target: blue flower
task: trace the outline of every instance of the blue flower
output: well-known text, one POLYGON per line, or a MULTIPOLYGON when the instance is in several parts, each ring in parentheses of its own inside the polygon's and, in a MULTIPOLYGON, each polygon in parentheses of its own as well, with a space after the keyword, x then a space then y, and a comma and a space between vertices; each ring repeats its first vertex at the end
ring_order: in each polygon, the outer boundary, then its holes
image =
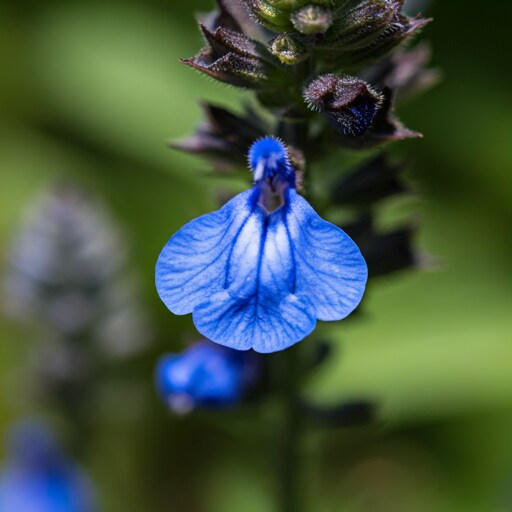
POLYGON ((78 467, 63 454, 59 445, 50 432, 43 425, 33 422, 23 422, 12 429, 9 441, 8 458, 0 474, 0 512, 94 512, 98 510, 90 482, 78 467))
POLYGON ((167 354, 160 359, 156 369, 156 382, 157 388, 162 398, 168 407, 175 412, 183 414, 189 412, 196 407, 217 408, 228 407, 234 405, 240 401, 248 387, 254 383, 259 373, 259 367, 256 355, 252 351, 242 352, 234 350, 205 341, 194 344, 180 354, 167 354))
POLYGON ((367 266, 357 246, 341 229, 322 219, 296 189, 296 177, 284 144, 271 136, 255 141, 249 152, 249 162, 254 175, 254 187, 233 198, 219 210, 189 222, 171 238, 160 254, 156 268, 156 285, 161 299, 172 312, 179 315, 191 313, 197 329, 206 337, 217 343, 239 350, 253 349, 258 352, 267 353, 284 349, 301 340, 313 331, 317 320, 331 321, 343 319, 354 310, 362 298, 367 278, 367 266))

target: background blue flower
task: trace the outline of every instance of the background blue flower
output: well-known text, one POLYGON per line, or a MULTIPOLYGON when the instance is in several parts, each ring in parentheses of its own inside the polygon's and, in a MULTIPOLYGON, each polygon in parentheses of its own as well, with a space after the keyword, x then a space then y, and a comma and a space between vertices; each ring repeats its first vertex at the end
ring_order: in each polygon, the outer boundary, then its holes
POLYGON ((356 244, 338 227, 322 219, 296 190, 294 177, 284 145, 276 139, 266 137, 256 142, 250 150, 250 163, 255 175, 255 186, 231 199, 222 209, 189 222, 171 238, 160 254, 156 268, 156 285, 161 298, 170 310, 176 314, 192 313, 197 330, 213 341, 238 350, 253 349, 258 352, 267 353, 284 349, 303 339, 315 328, 317 319, 327 321, 340 320, 352 312, 362 299, 367 278, 366 264, 356 244), (268 206, 276 196, 281 205, 269 212, 268 206))
POLYGON ((228 407, 234 405, 241 400, 249 386, 254 383, 259 373, 259 367, 256 355, 252 352, 240 352, 205 341, 201 341, 194 344, 180 354, 167 354, 160 359, 156 369, 156 384, 160 395, 168 407, 176 413, 186 413, 197 407, 216 408, 228 407))
POLYGON ((0 475, 0 512, 98 512, 98 508, 90 482, 80 469, 70 460, 65 455, 50 431, 42 424, 35 422, 22 422, 11 429, 8 441, 8 458, 0 475))

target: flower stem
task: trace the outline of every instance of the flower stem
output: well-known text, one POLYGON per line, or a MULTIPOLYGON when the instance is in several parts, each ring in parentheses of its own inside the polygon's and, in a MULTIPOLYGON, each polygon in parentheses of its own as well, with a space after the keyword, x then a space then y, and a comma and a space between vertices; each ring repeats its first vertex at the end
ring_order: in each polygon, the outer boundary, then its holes
POLYGON ((282 425, 281 436, 279 440, 280 458, 280 501, 279 512, 300 512, 301 467, 300 440, 302 427, 297 388, 299 362, 298 358, 299 352, 299 346, 293 346, 282 353, 280 372, 282 387, 282 425))
MULTIPOLYGON (((281 488, 279 512, 301 512, 302 508, 301 484, 301 436, 303 427, 299 393, 299 382, 302 366, 300 343, 287 349, 281 353, 280 377, 282 398, 282 427, 280 443, 280 480, 281 488)), ((281 119, 280 125, 285 141, 299 148, 308 147, 309 126, 307 117, 293 121, 281 119)), ((295 66, 296 83, 302 83, 309 72, 310 61, 306 66, 295 66)))

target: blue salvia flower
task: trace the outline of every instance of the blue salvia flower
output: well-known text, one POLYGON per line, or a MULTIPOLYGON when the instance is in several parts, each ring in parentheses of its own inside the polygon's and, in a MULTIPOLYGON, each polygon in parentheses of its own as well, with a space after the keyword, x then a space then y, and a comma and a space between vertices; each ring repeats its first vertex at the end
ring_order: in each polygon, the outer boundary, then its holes
POLYGON ((240 350, 252 349, 264 353, 282 350, 301 340, 313 331, 317 320, 331 321, 343 319, 354 310, 362 298, 367 278, 367 266, 357 246, 341 229, 322 219, 296 189, 296 176, 285 145, 274 137, 266 137, 255 142, 249 150, 249 163, 254 175, 254 187, 233 198, 219 210, 189 222, 171 238, 160 254, 156 268, 156 283, 161 299, 173 313, 181 315, 191 313, 197 329, 206 337, 217 343, 240 350))
POLYGON ((156 385, 160 395, 168 407, 174 412, 182 414, 187 413, 196 408, 223 408, 235 405, 242 399, 246 391, 256 380, 260 372, 257 356, 252 351, 241 352, 206 341, 201 341, 192 345, 181 354, 166 354, 160 360, 156 369, 156 385))
POLYGON ((8 457, 0 474, 0 512, 98 512, 98 508, 92 487, 88 479, 78 467, 64 455, 53 435, 41 424, 34 422, 23 422, 13 427, 9 440, 8 457))

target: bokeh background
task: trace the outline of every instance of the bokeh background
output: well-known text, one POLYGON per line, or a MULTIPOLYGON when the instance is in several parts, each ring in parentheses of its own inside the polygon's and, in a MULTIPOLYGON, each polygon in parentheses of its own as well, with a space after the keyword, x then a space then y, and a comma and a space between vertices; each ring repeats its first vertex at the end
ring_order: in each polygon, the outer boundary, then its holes
MULTIPOLYGON (((175 318, 161 304, 153 286, 154 262, 163 243, 186 221, 213 208, 220 179, 211 176, 205 163, 167 148, 168 141, 188 135, 200 119, 199 98, 236 105, 244 95, 202 77, 177 62, 196 53, 201 42, 192 13, 211 9, 211 1, 127 0, 123 1, 31 0, 0 4, 0 241, 3 277, 9 273, 9 253, 27 212, 55 182, 77 183, 103 205, 123 240, 127 274, 133 276, 138 302, 147 317, 146 345, 134 353, 108 359, 86 411, 87 443, 77 443, 72 423, 53 405, 32 395, 29 366, 52 364, 37 347, 47 341, 31 320, 9 316, 10 293, 4 293, 0 327, 0 426, 2 431, 17 417, 38 415, 49 418, 96 484, 105 512, 176 511, 184 512, 273 511, 276 484, 272 450, 272 411, 243 408, 226 414, 195 414, 187 418, 170 417, 153 390, 153 367, 160 353, 179 350, 196 337, 190 318, 175 318)), ((378 424, 359 430, 312 430, 303 439, 305 499, 311 511, 426 512, 502 512, 512 510, 512 118, 509 20, 512 14, 509 2, 437 1, 426 12, 436 19, 421 35, 434 46, 433 66, 442 70, 443 80, 432 90, 398 109, 408 126, 425 134, 424 140, 402 142, 394 150, 411 160, 410 180, 421 193, 416 197, 390 204, 381 222, 413 212, 421 226, 418 245, 430 255, 430 268, 381 279, 369 291, 364 318, 328 329, 329 336, 336 341, 334 356, 305 383, 305 393, 322 404, 334 403, 341 397, 370 397, 378 404, 378 424)))

